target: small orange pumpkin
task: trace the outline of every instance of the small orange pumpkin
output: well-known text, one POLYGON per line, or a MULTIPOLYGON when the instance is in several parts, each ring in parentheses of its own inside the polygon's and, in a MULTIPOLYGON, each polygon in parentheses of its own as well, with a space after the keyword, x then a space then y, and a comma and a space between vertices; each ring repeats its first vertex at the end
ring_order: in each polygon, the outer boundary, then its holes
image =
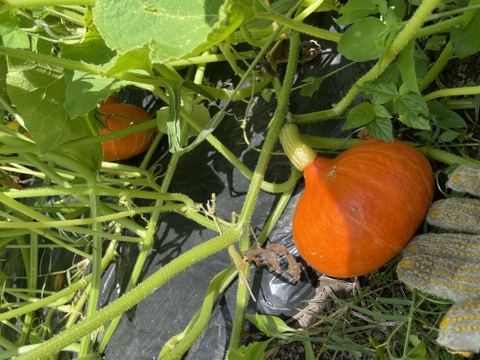
POLYGON ((302 256, 309 264, 319 271, 330 276, 343 278, 363 275, 378 269, 389 261, 403 249, 423 221, 433 197, 434 185, 433 173, 429 162, 419 151, 407 144, 397 140, 393 144, 376 139, 369 139, 352 147, 333 159, 321 157, 317 157, 303 168, 305 179, 305 189, 299 201, 294 214, 292 228, 295 245, 302 256))
MULTIPOLYGON (((103 121, 106 127, 99 129, 99 134, 104 134, 117 131, 125 128, 129 126, 145 122, 151 118, 150 114, 142 108, 136 105, 121 103, 110 103, 106 102, 101 104, 98 109, 102 116, 103 121)), ((102 142, 102 147, 105 161, 115 161, 127 159, 142 153, 148 149, 152 142, 154 135, 153 131, 143 131, 128 136, 102 142)))

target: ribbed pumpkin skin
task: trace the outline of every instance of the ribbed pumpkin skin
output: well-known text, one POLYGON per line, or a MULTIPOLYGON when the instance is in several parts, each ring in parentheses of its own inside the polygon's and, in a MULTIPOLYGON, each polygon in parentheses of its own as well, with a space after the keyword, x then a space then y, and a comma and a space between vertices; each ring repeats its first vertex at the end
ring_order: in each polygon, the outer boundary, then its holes
POLYGON ((424 218, 433 197, 434 179, 431 167, 427 159, 416 149, 400 141, 389 143, 375 139, 369 139, 351 148, 333 159, 319 157, 304 170, 305 182, 305 189, 296 208, 293 219, 293 237, 297 248, 302 256, 312 267, 325 274, 335 277, 348 277, 364 275, 378 269, 399 253, 412 237, 424 218))
MULTIPOLYGON (((98 130, 100 134, 104 134, 117 131, 125 128, 129 126, 145 122, 151 118, 150 114, 142 108, 135 105, 120 103, 112 103, 114 104, 103 105, 99 107, 99 112, 103 114, 102 118, 107 127, 98 130)), ((153 139, 153 131, 147 131, 133 134, 129 136, 106 141, 102 143, 102 147, 105 161, 116 161, 130 158, 146 151, 151 144, 153 139)))

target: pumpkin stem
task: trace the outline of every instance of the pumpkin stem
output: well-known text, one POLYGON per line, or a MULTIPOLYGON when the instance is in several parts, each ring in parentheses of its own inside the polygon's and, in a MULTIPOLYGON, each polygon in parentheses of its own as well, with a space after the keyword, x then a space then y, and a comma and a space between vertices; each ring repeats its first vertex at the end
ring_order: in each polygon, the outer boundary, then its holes
POLYGON ((297 126, 293 124, 285 124, 281 129, 279 134, 280 140, 286 154, 295 167, 301 171, 302 171, 308 166, 313 163, 317 156, 316 152, 301 140, 299 131, 297 126))

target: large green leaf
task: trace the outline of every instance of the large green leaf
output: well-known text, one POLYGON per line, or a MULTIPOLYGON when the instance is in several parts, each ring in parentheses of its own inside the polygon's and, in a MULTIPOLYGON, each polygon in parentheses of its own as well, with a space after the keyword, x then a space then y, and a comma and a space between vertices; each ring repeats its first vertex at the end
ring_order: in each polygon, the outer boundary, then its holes
POLYGON ((393 109, 399 116, 399 120, 406 125, 412 128, 423 130, 430 130, 431 128, 430 123, 428 118, 429 114, 429 110, 427 104, 419 94, 407 94, 400 97, 395 101, 393 105, 393 109))
POLYGON ((378 7, 374 0, 350 0, 344 5, 340 8, 339 12, 342 16, 334 21, 340 25, 347 26, 370 15, 378 13, 378 7))
POLYGON ((435 100, 427 103, 428 108, 430 113, 436 120, 436 124, 442 128, 447 129, 466 129, 467 125, 464 119, 456 112, 450 109, 444 105, 440 102, 435 100))
POLYGON ((385 81, 386 82, 379 82, 378 84, 370 83, 366 83, 361 86, 357 86, 367 98, 371 101, 376 104, 384 104, 393 100, 398 94, 397 86, 393 82, 389 82, 385 81))
POLYGON ((20 23, 20 19, 12 12, 4 12, 0 14, 0 36, 1 40, 0 45, 3 41, 3 45, 12 48, 20 48, 24 49, 29 47, 30 43, 28 37, 24 31, 19 27, 20 23))
POLYGON ((64 106, 71 118, 82 116, 94 109, 98 102, 107 98, 112 91, 112 88, 118 81, 112 78, 103 77, 79 71, 66 70, 65 74, 66 84, 65 101, 64 106))
MULTIPOLYGON (((42 64, 12 58, 8 60, 7 89, 10 98, 23 118, 25 125, 40 151, 44 153, 51 150, 58 149, 66 142, 93 135, 93 131, 83 117, 72 119, 64 107, 66 87, 63 70, 42 64)), ((96 168, 101 156, 100 146, 98 144, 70 148, 63 147, 61 151, 70 155, 91 168, 96 168)))
POLYGON ((116 53, 107 47, 103 39, 94 25, 91 12, 88 10, 85 16, 86 27, 87 31, 80 41, 75 40, 65 41, 58 43, 62 53, 62 57, 75 60, 96 64, 103 64, 109 62, 114 56, 116 53))
POLYGON ((451 32, 451 39, 454 51, 457 56, 462 59, 474 54, 480 50, 480 38, 478 35, 480 31, 480 13, 477 13, 470 23, 464 28, 460 27, 461 28, 452 27, 451 32))
POLYGON ((152 73, 152 64, 150 60, 149 55, 150 51, 147 45, 146 45, 141 48, 129 51, 121 54, 115 57, 108 63, 104 65, 104 75, 108 77, 117 74, 133 69, 146 71, 148 73, 152 73))
POLYGON ((367 124, 375 119, 375 112, 374 105, 368 102, 364 102, 356 106, 352 109, 348 113, 346 121, 342 128, 344 130, 361 127, 367 124))
POLYGON ((397 60, 396 64, 401 74, 402 78, 404 82, 412 92, 419 93, 418 85, 417 80, 417 75, 415 69, 415 41, 412 39, 400 54, 397 60))
POLYGON ((375 120, 365 125, 365 128, 370 135, 374 137, 388 142, 394 142, 393 132, 393 128, 391 120, 387 118, 376 117, 375 120))
POLYGON ((169 59, 176 58, 191 54, 197 54, 209 48, 214 44, 224 40, 241 24, 244 18, 245 8, 242 1, 236 0, 165 0, 161 1, 151 0, 129 0, 125 1, 109 0, 98 0, 93 10, 94 22, 107 45, 121 54, 148 46, 152 62, 163 62, 169 59))
POLYGON ((377 18, 368 17, 356 22, 348 28, 341 38, 338 44, 338 51, 348 59, 357 62, 362 62, 377 59, 384 49, 387 38, 389 34, 389 30, 386 24, 377 18))

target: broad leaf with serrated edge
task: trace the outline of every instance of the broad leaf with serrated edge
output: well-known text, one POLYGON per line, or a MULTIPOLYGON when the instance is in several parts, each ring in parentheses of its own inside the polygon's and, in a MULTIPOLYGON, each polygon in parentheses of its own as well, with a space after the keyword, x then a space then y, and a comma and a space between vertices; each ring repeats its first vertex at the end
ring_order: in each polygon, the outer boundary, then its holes
POLYGON ((240 26, 244 19, 245 7, 241 1, 229 0, 211 0, 207 1, 193 0, 165 0, 161 2, 150 0, 132 0, 128 1, 104 0, 98 0, 93 10, 94 22, 108 46, 120 53, 124 53, 148 46, 151 61, 157 63, 164 62, 171 59, 199 53, 224 40, 240 26))
POLYGON ((350 0, 344 5, 340 8, 339 12, 342 16, 334 21, 340 25, 347 26, 367 16, 378 13, 378 8, 374 1, 370 0, 350 0))
POLYGON ((400 97, 393 105, 394 112, 399 115, 399 120, 406 125, 412 128, 423 130, 429 130, 431 127, 428 119, 429 113, 428 107, 426 103, 423 99, 419 94, 408 94, 400 97))
POLYGON ((372 17, 368 17, 356 22, 348 28, 341 38, 338 44, 338 51, 349 60, 357 62, 362 62, 377 59, 384 49, 384 43, 388 35, 388 29, 385 23, 378 19, 372 17))
POLYGON ((19 27, 20 23, 20 19, 12 12, 5 11, 7 12, 0 13, 0 39, 1 37, 0 45, 3 41, 4 46, 12 48, 20 48, 25 49, 29 48, 30 44, 29 39, 27 35, 24 30, 19 27))
POLYGON ((72 119, 86 114, 96 107, 99 101, 107 98, 112 91, 112 86, 118 82, 116 79, 108 78, 79 71, 74 71, 68 70, 65 72, 66 84, 66 98, 64 106, 72 119))
POLYGON ((464 119, 454 111, 449 109, 441 103, 437 101, 431 101, 427 103, 430 113, 435 119, 438 126, 445 128, 467 128, 467 125, 464 119))
POLYGON ((363 126, 374 120, 375 116, 375 110, 373 105, 367 102, 365 102, 356 106, 348 113, 346 121, 342 128, 344 130, 355 128, 363 126))
POLYGON ((390 119, 392 116, 385 107, 381 105, 375 104, 374 107, 374 112, 377 117, 390 119))
POLYGON ((87 30, 81 41, 63 41, 59 43, 63 59, 66 58, 96 64, 103 64, 108 62, 113 58, 115 54, 106 44, 93 23, 91 11, 89 9, 85 15, 85 25, 87 30))
POLYGON ((376 104, 383 104, 393 100, 398 94, 397 86, 392 82, 387 83, 378 83, 380 84, 367 83, 361 86, 357 86, 365 95, 369 100, 376 104))
POLYGON ((474 54, 480 50, 480 36, 478 36, 480 29, 480 13, 477 12, 471 22, 465 27, 452 27, 451 34, 451 39, 454 52, 458 57, 462 59, 474 54))
POLYGON ((409 42, 409 43, 400 54, 396 63, 397 66, 400 71, 402 78, 404 82, 412 92, 419 93, 416 71, 415 70, 415 59, 414 55, 415 49, 415 41, 413 40, 409 42))
MULTIPOLYGON (((8 63, 9 69, 7 76, 7 90, 11 100, 15 105, 23 119, 26 127, 41 152, 57 149, 66 142, 93 135, 93 131, 83 118, 72 119, 64 108, 65 94, 66 88, 63 70, 45 65, 11 58, 8 63)), ((101 151, 99 144, 94 144, 61 150, 67 153, 91 168, 96 168, 100 159, 101 151)))
POLYGON ((116 56, 108 63, 103 66, 103 74, 109 77, 132 69, 139 70, 143 70, 148 73, 152 73, 152 64, 149 55, 150 50, 147 45, 146 45, 141 48, 129 51, 116 56))
POLYGON ((365 125, 365 128, 370 135, 376 138, 389 142, 394 142, 392 123, 390 119, 376 117, 375 120, 365 125))

